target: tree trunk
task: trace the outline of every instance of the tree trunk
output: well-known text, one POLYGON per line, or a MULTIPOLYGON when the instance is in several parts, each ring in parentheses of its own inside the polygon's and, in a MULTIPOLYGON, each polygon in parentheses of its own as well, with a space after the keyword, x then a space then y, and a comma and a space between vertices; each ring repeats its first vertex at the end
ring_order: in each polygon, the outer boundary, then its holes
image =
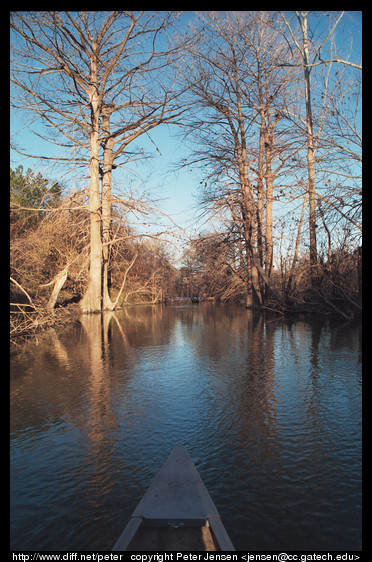
MULTIPOLYGON (((273 152, 272 148, 273 144, 273 136, 272 132, 267 131, 265 146, 265 152, 266 168, 265 172, 266 190, 266 209, 265 232, 265 272, 269 279, 271 277, 272 268, 273 262, 273 201, 274 179, 272 169, 273 152)), ((267 290, 268 286, 266 286, 267 290)))
POLYGON ((285 291, 287 296, 290 296, 292 289, 296 263, 297 263, 299 246, 301 238, 301 233, 302 227, 305 211, 307 199, 308 192, 305 192, 302 209, 296 238, 294 253, 290 272, 288 281, 287 286, 285 291))
POLYGON ((49 311, 50 310, 54 309, 58 296, 67 278, 68 272, 68 268, 67 266, 64 270, 57 275, 54 287, 51 295, 46 307, 49 311))
MULTIPOLYGON (((91 177, 89 190, 90 198, 89 202, 90 220, 90 265, 88 286, 85 294, 81 302, 82 312, 87 313, 100 312, 102 307, 102 296, 101 292, 102 286, 102 253, 101 230, 101 223, 99 183, 99 172, 98 163, 99 151, 96 149, 95 154, 91 156, 91 177)), ((90 136, 95 137, 94 133, 90 136)))
POLYGON ((103 283, 102 287, 103 297, 103 310, 113 310, 114 308, 109 292, 109 265, 111 249, 110 250, 111 230, 111 212, 112 206, 111 189, 112 179, 113 149, 114 141, 110 134, 110 114, 112 109, 105 107, 102 110, 102 130, 106 138, 104 145, 104 155, 102 181, 102 221, 103 265, 103 283))
MULTIPOLYGON (((261 108, 260 112, 261 120, 259 139, 258 171, 257 178, 257 254, 260 265, 263 265, 264 261, 263 227, 264 189, 264 169, 265 149, 266 127, 266 121, 265 110, 263 107, 263 100, 261 102, 261 108)), ((260 84, 260 78, 259 80, 259 86, 260 84)), ((260 99, 262 100, 262 94, 260 99)))
POLYGON ((238 157, 239 177, 243 201, 242 202, 242 212, 244 239, 246 248, 247 272, 247 292, 246 307, 249 308, 262 304, 257 271, 254 264, 255 252, 255 220, 257 217, 257 207, 253 195, 249 177, 248 160, 243 113, 241 105, 241 98, 239 93, 237 100, 240 141, 238 144, 238 157))
POLYGON ((90 266, 88 287, 84 296, 81 302, 81 308, 84 313, 89 313, 100 312, 102 308, 102 251, 101 228, 101 209, 100 192, 99 169, 99 152, 100 148, 99 123, 100 102, 97 90, 97 62, 94 52, 91 61, 91 83, 89 95, 91 112, 90 157, 90 174, 89 197, 90 225, 90 266))
POLYGON ((301 27, 303 39, 303 59, 305 87, 306 114, 307 136, 307 157, 308 179, 309 209, 309 232, 310 254, 310 268, 311 282, 313 287, 317 284, 317 252, 316 229, 316 205, 315 182, 314 155, 315 149, 314 142, 311 97, 310 78, 310 69, 308 61, 308 51, 307 22, 307 13, 303 12, 301 21, 299 14, 297 16, 299 20, 301 27))
POLYGON ((358 249, 358 296, 361 302, 362 300, 362 246, 359 246, 358 249))

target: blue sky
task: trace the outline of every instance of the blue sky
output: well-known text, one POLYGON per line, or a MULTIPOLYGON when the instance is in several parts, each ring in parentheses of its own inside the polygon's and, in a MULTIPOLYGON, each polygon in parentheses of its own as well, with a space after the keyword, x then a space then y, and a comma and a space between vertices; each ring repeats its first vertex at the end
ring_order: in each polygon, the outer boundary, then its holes
MULTIPOLYGON (((146 216, 142 218, 138 216, 135 222, 141 232, 150 233, 167 230, 182 235, 177 229, 175 224, 193 234, 198 230, 196 211, 196 195, 199 182, 196 171, 192 172, 188 169, 176 169, 177 163, 185 154, 182 141, 177 135, 177 126, 160 126, 141 137, 137 142, 146 152, 151 153, 151 157, 140 162, 128 163, 122 170, 118 169, 113 172, 113 189, 118 193, 125 190, 125 186, 130 182, 132 190, 140 195, 145 194, 151 205, 163 213, 157 215, 156 222, 160 222, 159 226, 154 225, 155 217, 146 216), (170 221, 166 215, 171 216, 170 221), (145 226, 141 224, 142 220, 145 226)), ((15 116, 11 118, 11 132, 16 140, 17 146, 27 153, 57 156, 63 153, 57 146, 49 146, 30 132, 23 117, 15 116)), ((34 171, 42 173, 44 177, 52 179, 61 179, 69 190, 79 183, 72 174, 62 175, 62 168, 56 169, 52 162, 22 156, 11 149, 10 165, 13 169, 22 164, 25 170, 30 167, 34 171)), ((79 174, 84 184, 84 172, 80 170, 79 174)), ((203 221, 198 221, 201 226, 203 221)), ((87 186, 87 177, 85 182, 87 186)))

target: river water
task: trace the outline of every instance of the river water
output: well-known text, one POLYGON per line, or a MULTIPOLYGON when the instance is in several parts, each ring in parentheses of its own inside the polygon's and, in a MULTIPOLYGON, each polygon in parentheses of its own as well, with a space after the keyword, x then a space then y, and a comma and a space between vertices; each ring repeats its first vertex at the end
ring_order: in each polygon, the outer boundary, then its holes
POLYGON ((361 327, 340 322, 256 316, 250 311, 230 305, 131 306, 119 312, 82 317, 81 324, 49 331, 22 346, 19 353, 11 357, 10 399, 11 427, 11 550, 110 550, 133 510, 175 444, 185 444, 222 517, 223 522, 237 550, 361 550, 361 327))

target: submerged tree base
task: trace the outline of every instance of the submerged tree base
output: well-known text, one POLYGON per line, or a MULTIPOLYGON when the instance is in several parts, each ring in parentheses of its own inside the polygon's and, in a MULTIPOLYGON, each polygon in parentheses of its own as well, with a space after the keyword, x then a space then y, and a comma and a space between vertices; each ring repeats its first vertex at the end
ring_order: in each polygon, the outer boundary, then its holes
POLYGON ((83 313, 100 313, 102 310, 102 299, 99 288, 97 289, 94 285, 90 284, 83 298, 80 302, 80 308, 83 313))

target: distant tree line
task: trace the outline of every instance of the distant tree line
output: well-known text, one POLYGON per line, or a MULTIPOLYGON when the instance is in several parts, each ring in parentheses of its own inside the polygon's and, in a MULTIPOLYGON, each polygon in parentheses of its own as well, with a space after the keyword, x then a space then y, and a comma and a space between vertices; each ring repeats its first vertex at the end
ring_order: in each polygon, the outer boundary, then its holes
MULTIPOLYGON (((331 313, 339 315, 347 320, 361 316, 362 308, 362 247, 358 247, 353 250, 345 246, 336 249, 329 254, 325 260, 319 255, 318 265, 317 288, 313 288, 308 253, 300 254, 293 268, 292 260, 282 256, 278 267, 274 267, 270 278, 271 288, 271 296, 266 298, 261 308, 281 313, 298 312, 331 313)), ((200 301, 211 299, 224 302, 246 303, 246 279, 244 258, 229 241, 224 234, 209 233, 198 237, 189 246, 179 272, 178 285, 182 295, 187 296, 198 295, 200 301)))

